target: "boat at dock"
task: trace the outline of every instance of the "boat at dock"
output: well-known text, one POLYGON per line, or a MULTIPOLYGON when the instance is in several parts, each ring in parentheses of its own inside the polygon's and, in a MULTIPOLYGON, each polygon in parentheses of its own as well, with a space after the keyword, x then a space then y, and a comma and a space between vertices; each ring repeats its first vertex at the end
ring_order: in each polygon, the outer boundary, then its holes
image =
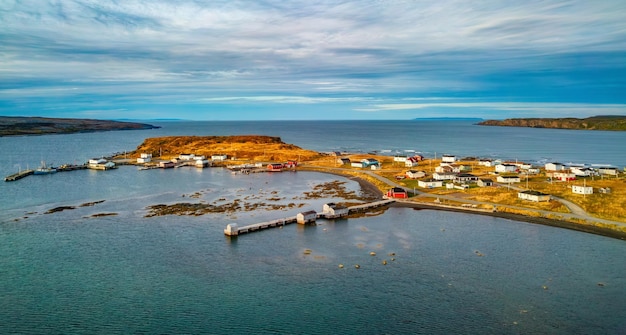
POLYGON ((34 170, 33 174, 36 175, 42 175, 56 173, 57 171, 57 169, 52 167, 48 167, 44 161, 42 161, 41 166, 38 168, 34 170))

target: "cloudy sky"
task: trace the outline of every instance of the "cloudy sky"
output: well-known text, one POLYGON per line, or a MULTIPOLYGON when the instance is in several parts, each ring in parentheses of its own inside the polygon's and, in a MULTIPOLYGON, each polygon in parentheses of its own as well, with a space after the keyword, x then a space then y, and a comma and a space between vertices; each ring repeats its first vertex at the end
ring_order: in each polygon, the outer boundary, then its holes
POLYGON ((202 120, 274 119, 406 119, 421 117, 479 117, 486 118, 587 116, 605 114, 626 114, 626 0, 520 1, 446 1, 397 0, 319 1, 85 0, 0 0, 0 115, 41 116, 116 119, 176 118, 202 120))

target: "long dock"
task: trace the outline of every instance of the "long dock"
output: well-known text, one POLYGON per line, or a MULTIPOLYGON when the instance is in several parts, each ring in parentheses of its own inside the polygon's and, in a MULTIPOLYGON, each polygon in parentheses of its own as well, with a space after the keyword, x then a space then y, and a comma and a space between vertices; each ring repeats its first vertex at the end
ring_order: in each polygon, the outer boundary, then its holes
POLYGON ((21 171, 17 173, 7 176, 6 176, 4 180, 7 182, 11 181, 15 181, 23 178, 30 175, 34 174, 34 170, 29 169, 27 170, 21 171))
MULTIPOLYGON (((224 230, 224 234, 230 236, 235 236, 260 230, 277 227, 281 227, 298 221, 298 215, 279 219, 252 224, 244 226, 238 226, 236 223, 228 224, 224 230)), ((329 212, 316 212, 316 219, 325 218, 331 219, 344 216, 353 213, 362 212, 370 209, 387 205, 395 201, 391 199, 386 199, 380 201, 362 204, 348 207, 344 212, 346 214, 338 214, 333 211, 329 212)))

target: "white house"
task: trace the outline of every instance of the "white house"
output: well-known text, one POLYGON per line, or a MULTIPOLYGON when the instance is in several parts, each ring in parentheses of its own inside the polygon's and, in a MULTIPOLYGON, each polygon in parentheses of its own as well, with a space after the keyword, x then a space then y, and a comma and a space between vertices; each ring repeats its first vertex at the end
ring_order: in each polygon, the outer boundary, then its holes
POLYGON ((454 181, 460 183, 473 183, 478 181, 479 179, 478 177, 472 174, 466 173, 461 173, 463 174, 459 174, 455 177, 454 181))
POLYGON ((593 194, 593 187, 589 186, 582 186, 572 185, 572 193, 577 194, 582 194, 584 195, 589 194, 593 194))
POLYGON ((494 161, 488 160, 479 160, 478 163, 479 166, 492 167, 494 165, 493 162, 494 161))
POLYGON ((394 157, 393 161, 396 162, 406 162, 408 158, 409 157, 403 156, 394 156, 394 157))
POLYGON ((335 203, 329 203, 323 205, 323 212, 327 219, 328 218, 334 218, 346 216, 350 213, 348 208, 344 206, 338 205, 335 203))
POLYGON ((542 171, 538 168, 530 168, 526 170, 526 174, 531 175, 536 175, 540 173, 542 171))
POLYGON ((594 170, 592 168, 586 167, 577 166, 574 166, 570 167, 570 172, 577 176, 591 176, 595 174, 594 170))
POLYGON ((408 170, 405 174, 408 178, 413 179, 421 178, 426 176, 426 174, 424 171, 408 170))
POLYGON ((414 157, 408 157, 405 162, 405 167, 413 167, 418 165, 418 163, 420 160, 421 159, 416 156, 412 156, 414 157))
POLYGON ((193 160, 195 156, 194 154, 190 154, 184 153, 185 154, 180 154, 179 157, 180 160, 193 160))
POLYGON ((455 164, 442 163, 438 166, 434 168, 436 172, 445 173, 460 173, 461 169, 461 167, 460 166, 455 164))
POLYGON ((517 175, 501 175, 497 176, 497 182, 502 183, 517 183, 521 182, 520 177, 517 175))
POLYGON ((457 161, 457 160, 456 156, 452 155, 443 155, 441 161, 444 162, 449 163, 453 163, 457 161))
POLYGON ((214 154, 211 156, 211 160, 216 161, 223 161, 227 160, 227 155, 225 154, 214 154))
POLYGON ((518 198, 525 200, 533 201, 538 202, 545 201, 549 201, 550 199, 550 195, 537 191, 528 190, 526 191, 518 192, 518 198))
POLYGON ((351 162, 351 167, 362 168, 364 167, 362 162, 358 161, 360 162, 351 162))
POLYGON ((418 182, 418 186, 424 188, 430 188, 443 187, 443 181, 439 180, 431 179, 427 179, 429 180, 419 180, 418 182))
POLYGON ((151 161, 152 155, 153 154, 145 153, 141 153, 139 158, 137 158, 137 163, 147 163, 151 161))
POLYGON ((495 166, 495 171, 499 173, 509 173, 516 172, 518 168, 517 166, 512 164, 508 164, 504 163, 505 164, 500 164, 495 166))
POLYGON ((434 180, 454 180, 457 174, 456 173, 444 172, 436 172, 432 175, 434 180))
POLYGON ((576 179, 576 175, 572 173, 566 172, 552 172, 551 174, 554 179, 561 181, 572 181, 576 179))
POLYGON ((532 164, 521 162, 514 162, 516 163, 511 163, 515 165, 520 169, 527 170, 531 168, 532 168, 532 164))
POLYGON ((565 169, 565 167, 563 164, 555 162, 551 162, 553 163, 546 163, 544 166, 545 170, 548 171, 560 171, 565 169))
POLYGON ((602 175, 606 175, 617 176, 619 172, 619 170, 615 167, 601 167, 599 168, 598 169, 598 173, 602 175))

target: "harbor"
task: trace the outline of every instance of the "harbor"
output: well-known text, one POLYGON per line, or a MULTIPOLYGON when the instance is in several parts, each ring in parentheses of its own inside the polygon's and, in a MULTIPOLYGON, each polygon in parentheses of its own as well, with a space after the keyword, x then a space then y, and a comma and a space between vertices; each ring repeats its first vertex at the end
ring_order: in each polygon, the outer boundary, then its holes
POLYGON ((313 223, 318 219, 330 219, 341 218, 351 214, 360 213, 372 209, 384 206, 396 201, 392 199, 384 199, 384 200, 346 207, 333 203, 324 204, 322 212, 311 211, 298 213, 297 215, 274 220, 268 221, 242 226, 235 223, 228 224, 224 230, 224 234, 228 236, 236 236, 270 228, 282 227, 289 224, 296 223, 304 224, 309 223, 313 223))

